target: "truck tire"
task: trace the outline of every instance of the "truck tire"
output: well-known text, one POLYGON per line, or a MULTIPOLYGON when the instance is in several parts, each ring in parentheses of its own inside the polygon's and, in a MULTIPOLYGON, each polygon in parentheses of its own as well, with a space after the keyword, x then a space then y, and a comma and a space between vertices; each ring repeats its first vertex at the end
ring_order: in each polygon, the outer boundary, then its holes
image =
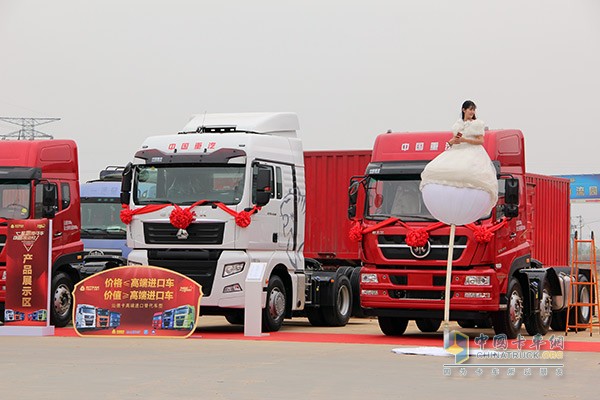
POLYGON ((360 281, 361 267, 355 267, 352 272, 350 277, 350 281, 352 290, 352 316, 359 318, 365 318, 366 316, 360 302, 360 281))
POLYGON ((73 298, 72 294, 74 286, 71 277, 62 271, 53 277, 51 285, 52 302, 50 307, 51 313, 51 324, 57 327, 64 327, 70 322, 72 314, 73 302, 73 298))
MULTIPOLYGON (((581 324, 585 324, 589 323, 591 314, 591 307, 587 306, 575 306, 569 313, 569 325, 581 324)), ((576 302, 583 303, 590 303, 592 302, 591 298, 590 285, 578 285, 578 293, 576 298, 576 302)), ((578 332, 582 332, 587 330, 587 328, 571 328, 570 331, 578 332)), ((588 278, 583 275, 579 275, 579 282, 588 282, 588 278)))
POLYGON ((540 301, 538 313, 532 314, 524 321, 528 334, 533 336, 537 334, 545 335, 548 331, 551 325, 552 317, 552 297, 550 284, 548 280, 544 278, 542 290, 542 297, 538 300, 540 301))
POLYGON ((269 280, 267 291, 266 306, 263 310, 262 321, 262 328, 264 332, 269 332, 278 331, 281 327, 283 323, 285 315, 286 299, 286 294, 283 282, 279 276, 273 275, 269 280))
POLYGON ((311 325, 314 326, 319 327, 326 326, 321 307, 306 307, 305 310, 306 315, 311 325))
POLYGON ((436 332, 439 328, 441 324, 442 321, 439 319, 424 318, 420 318, 415 320, 417 326, 420 331, 424 333, 431 333, 436 332))
POLYGON ((245 317, 244 310, 234 310, 234 311, 230 313, 225 315, 226 320, 231 324, 234 325, 244 325, 244 321, 245 317))
POLYGON ((350 318, 352 311, 352 293, 350 281, 346 275, 338 275, 334 282, 332 288, 334 299, 334 306, 324 306, 320 308, 326 325, 334 327, 345 326, 350 318))
POLYGON ((475 328, 476 322, 475 320, 458 320, 457 322, 459 326, 466 329, 475 328))
POLYGON ((496 334, 506 334, 509 339, 516 338, 520 331, 523 321, 523 293, 519 281, 513 276, 508 283, 507 294, 508 302, 506 310, 502 310, 494 313, 493 320, 494 329, 496 334))
POLYGON ((406 330, 409 321, 407 318, 395 317, 385 317, 379 316, 378 321, 380 328, 383 333, 388 336, 401 336, 406 330))

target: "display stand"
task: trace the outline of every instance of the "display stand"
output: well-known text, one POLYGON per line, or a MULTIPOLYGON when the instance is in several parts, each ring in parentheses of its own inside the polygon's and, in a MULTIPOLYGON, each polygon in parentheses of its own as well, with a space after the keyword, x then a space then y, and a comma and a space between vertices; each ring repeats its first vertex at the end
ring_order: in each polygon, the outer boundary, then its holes
POLYGON ((270 334, 262 333, 262 307, 263 285, 266 268, 266 263, 251 263, 245 282, 245 301, 244 336, 259 337, 267 336, 270 334))

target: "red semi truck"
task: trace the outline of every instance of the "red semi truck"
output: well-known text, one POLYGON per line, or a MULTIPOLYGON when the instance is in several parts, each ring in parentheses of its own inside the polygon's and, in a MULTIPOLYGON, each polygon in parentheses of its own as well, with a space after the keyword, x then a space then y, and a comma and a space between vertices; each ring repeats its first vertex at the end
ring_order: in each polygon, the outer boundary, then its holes
MULTIPOLYGON (((517 130, 491 130, 486 132, 484 146, 497 169, 499 181, 499 201, 491 213, 473 224, 456 228, 451 285, 450 317, 464 327, 488 327, 492 323, 496 333, 516 337, 524 323, 529 334, 545 334, 551 325, 556 330, 565 330, 566 300, 570 295, 569 262, 570 226, 569 181, 561 178, 532 174, 526 171, 523 134, 517 130)), ((376 139, 371 162, 364 176, 353 177, 350 188, 349 217, 357 220, 354 232, 361 241, 362 272, 360 300, 366 314, 378 317, 380 327, 386 335, 403 335, 409 321, 414 319, 422 332, 437 331, 443 317, 446 270, 450 228, 434 219, 423 203, 419 189, 420 175, 425 165, 446 148, 446 143, 453 135, 449 132, 429 132, 425 133, 391 133, 379 135, 376 139), (357 193, 367 194, 364 205, 357 201, 357 193), (425 245, 414 238, 427 237, 425 245)), ((578 307, 578 321, 589 321, 590 308, 578 307)), ((589 286, 580 285, 580 297, 589 299, 589 286)), ((590 279, 584 270, 579 280, 590 279)))
POLYGON ((83 244, 80 238, 80 214, 78 162, 77 147, 73 140, 42 140, 40 141, 0 141, 0 308, 4 308, 6 292, 6 244, 7 225, 14 219, 49 218, 53 220, 52 247, 51 320, 53 325, 61 327, 70 322, 73 299, 72 292, 75 283, 80 280, 80 268, 83 263, 83 244))

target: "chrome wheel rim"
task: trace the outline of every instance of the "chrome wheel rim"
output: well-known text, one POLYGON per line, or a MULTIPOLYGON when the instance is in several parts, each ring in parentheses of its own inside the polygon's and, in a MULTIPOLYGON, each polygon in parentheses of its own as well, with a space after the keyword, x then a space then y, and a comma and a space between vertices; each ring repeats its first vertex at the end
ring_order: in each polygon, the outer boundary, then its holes
POLYGON ((54 310, 57 316, 62 317, 66 316, 69 312, 72 300, 71 293, 68 286, 64 284, 60 284, 55 290, 54 295, 54 310))
POLYGON ((523 300, 517 291, 513 290, 511 294, 510 301, 510 320, 511 324, 515 329, 519 328, 522 322, 523 310, 523 300))
POLYGON ((338 310, 341 315, 345 315, 349 312, 350 306, 350 293, 347 287, 345 286, 341 286, 338 292, 337 298, 338 310))
POLYGON ((279 288, 273 288, 270 296, 269 303, 269 312, 271 317, 276 320, 283 316, 285 309, 285 297, 279 288))

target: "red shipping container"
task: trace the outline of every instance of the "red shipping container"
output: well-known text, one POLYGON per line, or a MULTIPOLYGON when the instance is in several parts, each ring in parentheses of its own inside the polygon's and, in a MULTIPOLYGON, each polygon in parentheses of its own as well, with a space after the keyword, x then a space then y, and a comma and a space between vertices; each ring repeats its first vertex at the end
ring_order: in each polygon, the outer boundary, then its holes
POLYGON ((570 242, 570 191, 568 179, 527 173, 526 179, 527 218, 527 237, 530 243, 532 257, 542 262, 544 266, 567 266, 570 262, 569 250, 570 242))
MULTIPOLYGON (((304 153, 306 189, 306 225, 304 253, 305 257, 314 258, 324 262, 330 261, 335 263, 339 260, 359 264, 360 260, 358 245, 356 241, 350 240, 349 233, 352 223, 347 217, 348 201, 348 187, 352 176, 363 175, 371 158, 371 150, 351 151, 308 151, 304 153)), ((362 207, 363 203, 359 197, 358 207, 362 207)), ((358 192, 364 197, 363 191, 358 192)))

